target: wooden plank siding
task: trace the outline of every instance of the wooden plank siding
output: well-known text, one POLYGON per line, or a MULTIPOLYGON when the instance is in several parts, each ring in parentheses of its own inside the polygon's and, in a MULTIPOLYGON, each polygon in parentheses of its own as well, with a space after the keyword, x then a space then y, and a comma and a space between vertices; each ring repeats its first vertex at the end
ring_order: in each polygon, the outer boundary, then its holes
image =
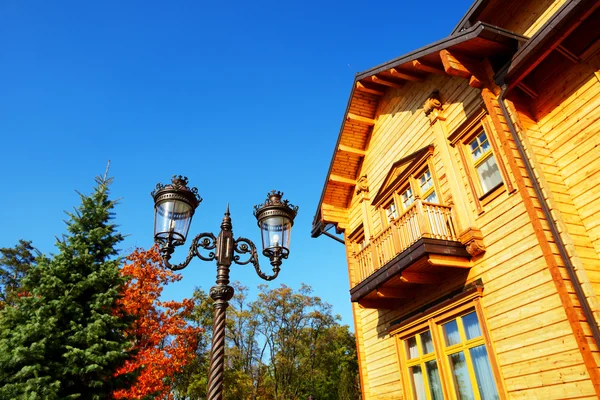
POLYGON ((600 316, 597 296, 600 291, 600 224, 597 217, 600 206, 600 140, 598 120, 600 116, 600 83, 589 65, 583 63, 578 65, 574 65, 568 75, 572 78, 560 83, 561 91, 552 85, 545 89, 553 98, 535 104, 535 113, 541 117, 537 123, 521 113, 519 116, 527 137, 532 139, 529 143, 537 159, 540 176, 548 189, 546 195, 561 229, 561 236, 566 244, 569 255, 578 272, 578 276, 598 321, 600 316), (550 111, 548 109, 552 103, 559 104, 550 111))

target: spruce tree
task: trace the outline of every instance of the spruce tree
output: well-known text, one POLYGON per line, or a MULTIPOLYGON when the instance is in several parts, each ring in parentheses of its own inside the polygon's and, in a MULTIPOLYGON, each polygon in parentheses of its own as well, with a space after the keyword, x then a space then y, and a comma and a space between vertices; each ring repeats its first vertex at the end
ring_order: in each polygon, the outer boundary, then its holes
POLYGON ((109 178, 96 178, 97 185, 90 196, 81 195, 81 204, 66 222, 68 232, 56 245, 59 252, 51 258, 40 257, 37 265, 24 279, 24 284, 29 290, 29 296, 21 297, 13 307, 7 307, 0 313, 0 399, 107 399, 114 390, 128 385, 127 378, 114 379, 115 372, 130 356, 131 343, 124 332, 131 322, 115 305, 125 278, 120 277, 116 246, 123 238, 112 222, 114 202, 108 199, 109 178))
POLYGON ((31 245, 31 241, 19 240, 18 244, 11 248, 0 248, 0 309, 7 305, 14 306, 17 298, 27 290, 22 285, 23 278, 30 269, 35 266, 36 256, 40 253, 31 245))

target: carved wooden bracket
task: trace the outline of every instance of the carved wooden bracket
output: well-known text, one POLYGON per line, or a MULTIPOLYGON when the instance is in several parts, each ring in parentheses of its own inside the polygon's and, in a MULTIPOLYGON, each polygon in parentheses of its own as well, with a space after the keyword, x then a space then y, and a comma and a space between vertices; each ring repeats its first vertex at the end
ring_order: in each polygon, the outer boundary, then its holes
POLYGON ((423 105, 423 109, 426 116, 430 118, 430 123, 433 124, 438 120, 446 120, 441 114, 443 109, 442 104, 438 89, 431 93, 423 105))
POLYGON ((369 191, 367 176, 368 175, 362 175, 358 180, 356 184, 356 194, 360 194, 362 193, 367 194, 369 191))
POLYGON ((467 252, 473 257, 477 256, 481 254, 486 250, 485 246, 483 242, 483 237, 481 231, 478 229, 472 227, 460 234, 460 240, 466 247, 467 252))

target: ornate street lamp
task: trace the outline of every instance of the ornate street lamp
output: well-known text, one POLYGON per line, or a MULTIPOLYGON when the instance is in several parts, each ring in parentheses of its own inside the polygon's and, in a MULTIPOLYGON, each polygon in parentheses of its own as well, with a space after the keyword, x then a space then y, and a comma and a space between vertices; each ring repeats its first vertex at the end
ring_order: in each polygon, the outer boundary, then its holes
POLYGON ((184 245, 195 210, 202 200, 195 188, 188 188, 188 178, 181 176, 174 176, 171 183, 166 185, 158 184, 152 194, 155 206, 154 241, 159 245, 164 265, 172 270, 179 270, 185 268, 195 256, 205 261, 216 261, 217 267, 216 285, 210 289, 210 295, 214 302, 213 334, 207 394, 208 400, 222 400, 222 394, 224 363, 226 308, 235 291, 229 284, 229 271, 232 263, 244 265, 252 262, 258 275, 263 279, 270 281, 277 277, 283 259, 288 259, 291 230, 298 208, 282 198, 283 193, 272 190, 264 203, 254 206, 254 213, 261 231, 263 254, 268 257, 273 268, 273 275, 264 274, 260 267, 256 248, 253 242, 248 239, 241 237, 234 239, 228 205, 221 226, 221 230, 218 236, 208 233, 201 233, 193 239, 187 258, 182 264, 171 265, 169 261, 176 246, 184 245), (206 250, 209 254, 201 254, 200 249, 206 250), (247 254, 248 258, 244 260, 240 257, 247 254))

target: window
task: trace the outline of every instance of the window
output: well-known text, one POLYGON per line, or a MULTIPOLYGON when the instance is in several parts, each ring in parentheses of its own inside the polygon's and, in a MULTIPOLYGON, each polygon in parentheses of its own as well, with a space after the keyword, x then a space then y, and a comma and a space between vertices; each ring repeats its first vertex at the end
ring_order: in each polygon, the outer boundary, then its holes
POLYGON ((394 191, 388 195, 392 200, 387 203, 383 203, 381 216, 384 228, 390 226, 393 221, 400 219, 413 205, 418 198, 427 203, 439 204, 435 181, 428 162, 423 166, 411 174, 408 174, 397 190, 394 191))
POLYGON ((360 225, 356 230, 349 235, 349 239, 352 244, 352 247, 355 253, 358 253, 365 249, 367 245, 366 237, 364 231, 363 225, 360 225))
POLYGON ((474 116, 470 118, 458 129, 448 137, 452 146, 455 146, 463 164, 469 186, 474 196, 474 203, 478 212, 482 214, 484 205, 490 202, 506 191, 510 193, 515 192, 512 184, 508 178, 508 174, 500 156, 499 149, 494 140, 488 115, 485 109, 481 109, 474 116))
POLYGON ((426 202, 434 203, 438 203, 437 195, 435 191, 433 180, 429 169, 426 169, 417 179, 421 196, 426 202))
POLYGON ((499 398, 487 351, 485 345, 481 329, 476 313, 473 311, 467 314, 447 322, 442 325, 444 352, 449 364, 455 393, 458 399, 495 399, 499 398))
POLYGON ((459 399, 474 400, 495 400, 500 398, 499 391, 503 389, 498 383, 494 370, 496 364, 489 351, 490 343, 486 341, 486 327, 482 320, 482 307, 479 301, 480 292, 470 294, 462 300, 461 304, 453 309, 447 306, 428 313, 401 326, 397 325, 390 328, 390 334, 396 335, 406 399, 421 400, 459 399))
POLYGON ((401 192, 401 196, 403 208, 405 211, 414 202, 414 198, 412 190, 410 186, 401 192))
POLYGON ((468 147, 470 148, 471 156, 481 184, 484 193, 487 193, 502 183, 501 175, 495 157, 493 153, 485 131, 481 131, 474 139, 469 142, 468 147))
POLYGON ((431 332, 430 329, 411 337, 404 341, 406 348, 408 373, 413 396, 413 398, 420 400, 424 400, 428 399, 427 393, 430 399, 435 400, 443 400, 443 396, 440 376, 434 349, 431 332))
POLYGON ((398 218, 398 214, 395 203, 392 199, 392 202, 386 207, 385 208, 386 218, 388 222, 388 223, 398 218))
MULTIPOLYGON (((384 180, 382 185, 371 204, 378 209, 381 223, 382 230, 386 230, 391 226, 412 226, 412 234, 420 235, 419 229, 422 225, 416 218, 425 218, 420 214, 433 215, 441 215, 450 208, 442 206, 439 188, 435 174, 433 157, 434 151, 434 145, 429 145, 397 161, 393 164, 384 180), (414 207, 417 200, 421 200, 423 207, 414 207)), ((441 223, 434 221, 433 225, 437 227, 446 227, 445 222, 441 223)), ((433 232, 424 232, 428 234, 433 234, 433 232)), ((411 235, 411 240, 416 238, 411 235)))
POLYGON ((408 177, 407 183, 399 192, 400 201, 403 211, 406 211, 414 202, 417 196, 426 202, 433 203, 439 203, 434 180, 431 172, 429 166, 408 177))

